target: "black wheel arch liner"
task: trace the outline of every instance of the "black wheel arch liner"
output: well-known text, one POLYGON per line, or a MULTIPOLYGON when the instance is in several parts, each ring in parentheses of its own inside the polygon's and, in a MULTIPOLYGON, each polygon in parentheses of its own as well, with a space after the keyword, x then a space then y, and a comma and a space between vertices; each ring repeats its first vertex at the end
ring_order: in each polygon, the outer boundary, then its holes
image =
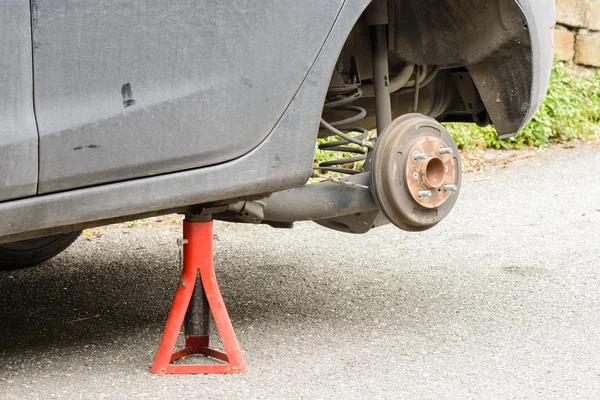
POLYGON ((388 3, 391 17, 390 50, 402 58, 422 65, 458 64, 466 66, 478 90, 483 102, 500 137, 514 136, 527 124, 539 107, 545 96, 552 65, 551 29, 555 23, 554 3, 550 0, 455 0, 448 1, 427 0, 405 0, 388 3))

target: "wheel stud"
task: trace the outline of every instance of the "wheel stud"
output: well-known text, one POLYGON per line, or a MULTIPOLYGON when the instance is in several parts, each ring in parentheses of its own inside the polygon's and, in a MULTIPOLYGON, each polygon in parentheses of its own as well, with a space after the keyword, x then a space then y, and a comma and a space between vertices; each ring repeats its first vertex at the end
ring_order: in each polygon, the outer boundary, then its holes
POLYGON ((423 153, 414 153, 413 155, 413 159, 416 160, 423 160, 428 158, 427 154, 423 153))
POLYGON ((422 190, 418 192, 418 196, 421 197, 430 197, 432 194, 432 192, 427 190, 422 190))
POLYGON ((439 150, 439 154, 443 155, 444 154, 452 154, 454 149, 445 147, 446 148, 440 148, 439 150))
POLYGON ((455 185, 444 185, 444 191, 455 191, 457 190, 457 186, 455 185))

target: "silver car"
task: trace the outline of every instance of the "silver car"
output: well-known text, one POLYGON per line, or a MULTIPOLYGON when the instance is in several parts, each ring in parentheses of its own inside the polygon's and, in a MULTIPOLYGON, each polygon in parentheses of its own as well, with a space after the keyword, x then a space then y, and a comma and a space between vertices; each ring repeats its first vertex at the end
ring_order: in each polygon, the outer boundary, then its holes
POLYGON ((311 220, 333 229, 360 234, 388 222, 411 232, 432 228, 449 213, 460 191, 460 160, 457 147, 441 122, 459 121, 494 126, 501 138, 515 135, 527 124, 545 97, 551 68, 554 4, 552 0, 226 0, 198 1, 64 0, 4 0, 0 18, 0 269, 37 264, 66 248, 83 228, 172 212, 205 212, 217 219, 289 228, 295 221, 311 220), (314 152, 318 137, 321 148, 340 155, 314 165, 314 152))

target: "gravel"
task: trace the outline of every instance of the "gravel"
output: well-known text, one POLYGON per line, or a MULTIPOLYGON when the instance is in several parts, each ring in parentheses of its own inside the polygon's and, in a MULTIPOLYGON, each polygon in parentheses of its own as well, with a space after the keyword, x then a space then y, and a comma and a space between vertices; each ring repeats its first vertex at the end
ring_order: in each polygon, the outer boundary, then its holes
POLYGON ((158 346, 179 272, 177 239, 181 234, 181 221, 175 216, 89 230, 66 252, 36 268, 0 273, 0 399, 37 398, 203 398, 310 398, 402 398, 415 399, 600 398, 600 215, 600 146, 590 144, 567 148, 556 147, 531 158, 465 175, 459 201, 449 217, 433 229, 417 235, 386 226, 362 235, 342 234, 311 223, 299 223, 290 231, 261 226, 215 223, 215 262, 221 289, 250 370, 244 374, 227 376, 154 376, 148 370, 158 346))

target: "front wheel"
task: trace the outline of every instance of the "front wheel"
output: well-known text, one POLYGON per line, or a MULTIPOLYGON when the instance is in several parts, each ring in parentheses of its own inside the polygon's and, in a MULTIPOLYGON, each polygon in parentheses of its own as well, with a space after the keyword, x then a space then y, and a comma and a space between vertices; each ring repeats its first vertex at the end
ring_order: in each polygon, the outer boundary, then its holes
POLYGON ((81 231, 59 234, 50 236, 3 244, 0 245, 0 270, 6 270, 17 269, 32 266, 38 264, 51 258, 63 251, 73 243, 81 233, 81 231))

